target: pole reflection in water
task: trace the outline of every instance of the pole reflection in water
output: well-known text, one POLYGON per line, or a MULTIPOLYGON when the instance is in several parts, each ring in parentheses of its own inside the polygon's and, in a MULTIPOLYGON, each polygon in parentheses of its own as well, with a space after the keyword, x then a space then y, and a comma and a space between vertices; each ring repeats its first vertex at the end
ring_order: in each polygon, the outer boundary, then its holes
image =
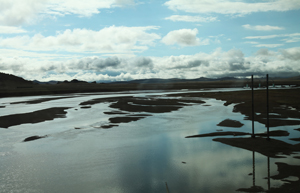
MULTIPOLYGON (((261 192, 265 190, 260 186, 256 186, 255 175, 255 151, 252 151, 252 166, 253 172, 252 170, 253 182, 252 187, 248 188, 241 188, 236 191, 243 192, 261 192)), ((268 168, 268 178, 269 180, 269 167, 268 168)), ((269 181, 268 180, 268 185, 269 185, 269 181)), ((267 165, 269 166, 269 164, 267 165)), ((269 159, 268 160, 269 162, 269 159)))

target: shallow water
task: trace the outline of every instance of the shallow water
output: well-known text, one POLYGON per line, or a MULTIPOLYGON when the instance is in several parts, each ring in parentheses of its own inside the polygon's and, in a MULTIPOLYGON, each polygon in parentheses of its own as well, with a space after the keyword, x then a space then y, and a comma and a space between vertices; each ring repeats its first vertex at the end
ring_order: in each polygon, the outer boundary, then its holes
MULTIPOLYGON (((108 119, 117 115, 109 115, 102 113, 113 110, 109 107, 109 103, 92 104, 90 109, 81 109, 79 103, 95 98, 133 95, 137 97, 145 97, 149 95, 158 95, 154 93, 109 93, 111 94, 97 95, 75 94, 73 98, 55 100, 36 104, 9 104, 13 102, 36 99, 42 97, 17 97, 0 99, 0 105, 5 104, 5 108, 0 109, 0 116, 34 111, 52 107, 70 107, 67 111, 66 118, 61 118, 34 124, 25 124, 9 127, 8 129, 0 128, 0 192, 40 192, 114 192, 118 193, 141 192, 166 192, 166 182, 170 192, 204 192, 208 193, 225 192, 234 192, 240 188, 250 188, 254 184, 268 190, 268 183, 267 176, 277 174, 277 168, 274 162, 284 162, 290 164, 299 164, 299 160, 289 156, 279 159, 269 158, 270 169, 268 172, 268 158, 260 154, 226 145, 218 142, 212 141, 213 137, 199 138, 185 138, 186 136, 213 132, 217 130, 251 132, 251 121, 245 120, 243 115, 232 112, 234 104, 223 106, 224 102, 212 99, 203 99, 206 103, 186 106, 176 111, 165 113, 154 113, 150 116, 134 122, 124 123, 110 129, 99 129, 101 125, 108 123, 108 119), (216 125, 227 118, 239 121, 245 125, 240 128, 220 127, 216 125), (28 142, 22 142, 25 138, 34 135, 48 135, 48 137, 28 142), (255 175, 249 175, 253 170, 253 164, 255 164, 255 175), (73 129, 79 127, 83 129, 73 129)), ((275 137, 278 139, 295 144, 290 138, 299 136, 300 132, 294 130, 297 126, 287 126, 279 128, 291 133, 289 137, 275 137)), ((284 183, 279 180, 270 179, 270 187, 277 187, 284 183)), ((255 123, 256 132, 262 132, 266 130, 263 124, 255 123)), ((269 130, 277 130, 278 128, 272 128, 269 130)), ((157 94, 164 95, 168 92, 157 94)))

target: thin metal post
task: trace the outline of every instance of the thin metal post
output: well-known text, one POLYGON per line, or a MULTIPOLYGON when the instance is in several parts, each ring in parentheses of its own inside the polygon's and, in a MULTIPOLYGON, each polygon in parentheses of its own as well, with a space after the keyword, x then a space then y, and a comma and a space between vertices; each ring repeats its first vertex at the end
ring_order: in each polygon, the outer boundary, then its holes
POLYGON ((267 87, 266 85, 267 91, 267 124, 266 122, 267 130, 267 140, 271 139, 269 137, 269 97, 268 82, 268 73, 266 76, 266 81, 267 87))
POLYGON ((254 87, 253 89, 254 85, 253 80, 253 75, 251 76, 252 82, 252 87, 251 85, 252 89, 252 138, 255 138, 254 131, 254 87))
POLYGON ((270 190, 270 159, 268 155, 268 190, 270 190))
POLYGON ((253 163, 253 187, 257 186, 255 184, 255 152, 253 151, 252 155, 253 161, 252 159, 253 163))

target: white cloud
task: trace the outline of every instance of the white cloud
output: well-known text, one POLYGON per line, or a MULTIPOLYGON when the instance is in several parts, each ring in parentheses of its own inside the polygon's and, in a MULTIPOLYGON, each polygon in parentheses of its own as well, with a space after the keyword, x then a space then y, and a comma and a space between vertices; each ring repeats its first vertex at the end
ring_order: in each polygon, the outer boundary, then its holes
POLYGON ((300 47, 293 47, 295 48, 282 49, 278 51, 283 55, 280 57, 284 60, 285 59, 289 59, 294 61, 298 61, 299 63, 300 59, 300 47))
POLYGON ((94 14, 98 14, 100 9, 105 9, 118 7, 122 7, 128 5, 133 5, 135 4, 134 0, 107 0, 103 1, 97 0, 84 0, 86 1, 78 0, 15 0, 11 1, 5 0, 0 0, 0 25, 6 25, 17 26, 21 25, 25 23, 31 23, 41 18, 41 14, 46 17, 49 16, 63 16, 69 14, 75 14, 81 17, 88 17, 94 14))
POLYGON ((37 34, 32 37, 27 35, 8 38, 0 38, 0 46, 7 48, 11 48, 36 51, 57 51, 80 52, 109 53, 128 53, 144 51, 148 49, 148 46, 152 46, 155 44, 155 40, 160 39, 160 36, 154 33, 149 33, 146 31, 159 29, 155 26, 137 27, 128 27, 122 26, 118 27, 114 26, 110 26, 97 31, 81 29, 66 30, 58 33, 54 36, 44 36, 40 34, 37 34))
POLYGON ((295 33, 291 34, 282 34, 274 35, 258 36, 248 36, 243 39, 270 39, 275 38, 286 37, 288 38, 281 40, 284 41, 287 43, 291 43, 300 41, 300 33, 295 33))
POLYGON ((295 36, 292 36, 285 39, 282 39, 282 41, 286 41, 284 42, 289 43, 300 42, 300 35, 299 37, 295 36))
POLYGON ((254 46, 257 47, 263 47, 274 48, 279 47, 284 45, 282 44, 258 44, 254 46))
POLYGON ((45 8, 44 3, 47 1, 43 0, 13 0, 15 1, 0 0, 0 25, 12 25, 12 26, 16 25, 16 26, 20 25, 24 23, 30 23, 35 17, 37 13, 45 8))
POLYGON ((264 25, 265 26, 260 25, 252 26, 248 24, 244 25, 242 25, 245 29, 254 30, 261 31, 265 31, 278 30, 282 30, 285 28, 276 26, 264 25))
POLYGON ((249 41, 248 41, 244 43, 253 44, 259 44, 259 42, 249 41))
POLYGON ((204 0, 200 1, 190 0, 168 0, 165 4, 169 9, 177 11, 178 10, 187 12, 192 13, 215 13, 226 14, 243 15, 252 13, 257 12, 278 11, 282 11, 295 10, 300 8, 300 0, 266 0, 262 2, 256 2, 250 3, 243 0, 236 1, 226 0, 204 0))
POLYGON ((193 22, 210 22, 217 21, 217 17, 203 17, 197 16, 181 15, 173 15, 164 19, 169 20, 176 22, 176 21, 193 22))
POLYGON ((10 34, 21 33, 25 33, 28 32, 20 27, 8 26, 1 26, 0 24, 0 34, 10 34))
POLYGON ((209 39, 206 39, 202 41, 197 37, 198 31, 195 27, 194 29, 185 29, 175 30, 170 32, 161 40, 164 44, 168 45, 172 45, 177 44, 181 46, 191 46, 204 45, 208 45, 209 43, 209 39))

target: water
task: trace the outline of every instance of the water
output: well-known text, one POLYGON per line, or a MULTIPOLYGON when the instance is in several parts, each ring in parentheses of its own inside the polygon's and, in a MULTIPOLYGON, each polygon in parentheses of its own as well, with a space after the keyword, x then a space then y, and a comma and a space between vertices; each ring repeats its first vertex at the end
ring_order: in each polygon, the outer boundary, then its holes
MULTIPOLYGON (((205 192, 209 193, 224 192, 234 192, 240 188, 249 188, 254 184, 268 190, 268 166, 268 158, 255 152, 255 176, 248 174, 253 173, 253 152, 212 141, 213 137, 201 138, 184 138, 190 135, 213 132, 217 130, 251 132, 251 121, 247 120, 239 113, 232 113, 233 105, 223 106, 224 101, 219 101, 212 99, 203 99, 206 104, 194 104, 169 113, 154 113, 150 116, 134 122, 124 123, 110 129, 100 129, 96 127, 108 123, 108 119, 117 115, 109 115, 102 113, 111 110, 108 103, 101 103, 93 105, 88 109, 81 109, 79 103, 95 98, 132 95, 141 97, 157 93, 111 93, 99 96, 75 94, 73 98, 55 100, 37 104, 8 104, 12 102, 35 99, 41 97, 21 97, 5 98, 0 100, 0 105, 5 104, 5 108, 0 109, 0 116, 16 113, 23 113, 53 107, 68 107, 66 118, 61 118, 34 124, 23 124, 4 129, 0 128, 0 192, 44 193, 57 192, 114 192, 118 193, 153 192, 166 192, 166 182, 170 192, 205 192), (231 128, 215 126, 220 122, 228 118, 239 121, 245 125, 240 128, 231 128), (22 142, 25 138, 34 135, 49 135, 45 138, 28 142, 22 142), (79 130, 74 127, 84 128, 79 130)), ((292 164, 300 163, 292 155, 282 159, 270 158, 270 176, 277 174, 276 161, 292 164)), ((277 180, 270 180, 271 187, 280 186, 284 182, 277 180)), ((260 132, 265 131, 265 127, 259 123, 255 123, 256 131, 260 132)), ((288 126, 283 129, 291 131, 296 127, 288 126)), ((284 137, 285 141, 291 142, 290 137, 284 137)), ((158 93, 164 95, 168 93, 158 93)))

